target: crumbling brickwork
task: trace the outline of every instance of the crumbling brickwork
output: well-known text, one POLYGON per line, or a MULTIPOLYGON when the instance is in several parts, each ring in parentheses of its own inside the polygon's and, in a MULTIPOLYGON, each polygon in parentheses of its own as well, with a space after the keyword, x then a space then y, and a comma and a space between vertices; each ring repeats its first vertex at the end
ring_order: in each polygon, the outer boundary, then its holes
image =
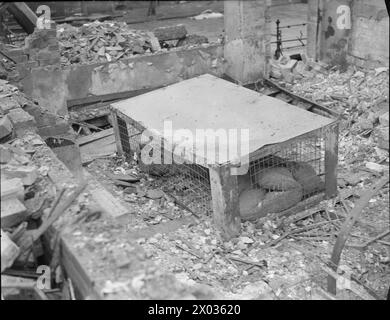
POLYGON ((385 2, 380 0, 358 0, 354 1, 340 0, 322 2, 317 0, 310 0, 308 3, 307 56, 317 61, 320 60, 330 64, 351 63, 359 66, 374 67, 388 65, 389 57, 389 18, 386 7, 385 2), (342 14, 348 15, 348 11, 340 10, 340 6, 349 7, 350 18, 351 24, 340 28, 337 21, 342 18, 342 14))

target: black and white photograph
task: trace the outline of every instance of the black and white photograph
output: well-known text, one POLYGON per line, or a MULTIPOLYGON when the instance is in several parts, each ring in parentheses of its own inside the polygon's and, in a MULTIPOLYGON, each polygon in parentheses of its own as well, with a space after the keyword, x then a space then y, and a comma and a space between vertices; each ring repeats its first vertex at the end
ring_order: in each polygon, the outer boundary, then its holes
POLYGON ((389 2, 382 0, 235 0, 175 1, 152 0, 146 1, 92 1, 0 2, 0 155, 1 183, 1 304, 11 304, 11 317, 18 313, 14 300, 94 300, 127 300, 129 317, 140 319, 210 319, 214 318, 247 319, 270 300, 354 300, 390 300, 389 125, 389 2))

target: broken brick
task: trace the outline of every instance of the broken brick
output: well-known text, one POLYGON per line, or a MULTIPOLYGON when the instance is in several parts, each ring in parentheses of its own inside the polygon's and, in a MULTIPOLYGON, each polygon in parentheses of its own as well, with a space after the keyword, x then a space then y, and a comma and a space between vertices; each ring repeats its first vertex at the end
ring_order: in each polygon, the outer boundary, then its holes
POLYGON ((387 112, 379 116, 379 121, 382 126, 388 127, 389 125, 389 112, 387 112))
POLYGON ((20 251, 18 247, 9 237, 7 233, 3 232, 3 230, 1 230, 1 272, 2 272, 6 269, 12 266, 13 263, 18 256, 20 251))
POLYGON ((11 159, 12 158, 12 154, 10 150, 9 149, 2 145, 0 145, 0 163, 5 164, 3 163, 8 163, 11 159))
POLYGON ((20 107, 19 103, 12 97, 5 97, 0 99, 0 108, 2 113, 4 114, 8 114, 11 110, 16 109, 20 107))
POLYGON ((35 121, 33 117, 22 109, 18 107, 18 109, 11 110, 8 115, 9 118, 13 126, 16 136, 22 136, 28 131, 36 131, 35 125, 35 121))
POLYGON ((292 70, 298 62, 298 61, 294 59, 291 59, 286 62, 287 63, 281 63, 285 61, 281 61, 279 64, 279 65, 282 71, 283 70, 289 70, 287 71, 292 72, 292 70))
POLYGON ((1 224, 2 228, 9 228, 17 225, 27 219, 28 214, 26 208, 21 201, 16 198, 10 198, 1 201, 1 224))
POLYGON ((3 138, 8 136, 12 133, 13 129, 13 126, 7 115, 0 118, 0 139, 4 139, 3 138))
POLYGON ((23 185, 28 186, 32 185, 36 180, 38 177, 37 168, 34 166, 22 166, 16 167, 10 166, 3 169, 2 168, 2 173, 7 179, 17 178, 21 179, 23 185))
POLYGON ((159 41, 165 41, 182 39, 186 37, 187 33, 187 31, 184 25, 180 24, 180 25, 173 26, 169 26, 156 28, 153 32, 159 41))
POLYGON ((377 142, 378 147, 385 150, 389 150, 389 128, 388 126, 386 127, 379 127, 375 128, 375 134, 377 142))
POLYGON ((1 202, 5 199, 11 198, 15 197, 21 200, 25 199, 24 198, 24 187, 21 179, 17 178, 13 178, 15 179, 1 179, 1 202))

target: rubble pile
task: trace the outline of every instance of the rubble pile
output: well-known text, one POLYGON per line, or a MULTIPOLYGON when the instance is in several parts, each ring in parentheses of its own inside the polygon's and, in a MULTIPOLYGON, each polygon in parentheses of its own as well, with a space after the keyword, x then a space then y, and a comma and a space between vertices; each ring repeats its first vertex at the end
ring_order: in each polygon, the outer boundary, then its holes
POLYGON ((140 30, 132 30, 125 22, 109 21, 102 22, 97 21, 85 24, 80 27, 75 27, 68 24, 62 24, 57 26, 57 37, 59 44, 62 66, 77 64, 107 62, 130 57, 139 54, 153 53, 166 50, 177 47, 190 47, 208 43, 207 37, 192 34, 188 35, 185 26, 180 24, 176 25, 156 28, 152 32, 140 30))
MULTIPOLYGON (((339 197, 331 201, 322 201, 317 208, 300 213, 292 220, 283 222, 288 226, 287 232, 278 234, 281 239, 285 235, 296 239, 295 231, 298 223, 304 226, 326 222, 330 215, 337 219, 343 219, 355 207, 356 199, 367 193, 381 179, 389 175, 389 71, 388 66, 368 69, 349 66, 343 73, 336 67, 330 68, 323 64, 308 61, 303 54, 302 62, 284 57, 278 61, 273 61, 271 68, 271 76, 278 79, 279 84, 291 92, 337 112, 341 115, 338 154, 338 181, 339 197)), ((340 263, 348 266, 362 283, 384 295, 387 291, 388 275, 388 241, 381 241, 369 247, 358 244, 388 230, 388 187, 381 190, 369 200, 367 208, 361 209, 359 220, 348 236, 348 243, 343 252, 343 258, 340 263), (358 252, 354 248, 364 251, 365 261, 360 260, 358 252)), ((314 232, 299 233, 307 237, 299 237, 301 244, 320 247, 332 240, 332 232, 321 230, 314 232)), ((334 246, 330 246, 326 251, 331 252, 334 246)), ((319 252, 325 248, 317 248, 319 252)))
POLYGON ((21 137, 27 132, 36 132, 43 136, 48 136, 67 135, 70 131, 70 126, 65 118, 58 116, 39 106, 37 102, 28 97, 15 86, 9 83, 8 81, 0 79, 0 142, 5 142, 16 137, 21 137))
POLYGON ((379 68, 371 70, 358 70, 354 67, 350 67, 347 72, 331 71, 324 73, 317 72, 311 77, 303 79, 289 86, 290 90, 338 112, 344 117, 341 122, 340 154, 340 165, 357 165, 361 164, 365 165, 369 162, 388 162, 389 138, 389 102, 388 98, 389 82, 389 68, 379 68))
POLYGON ((142 54, 150 52, 155 52, 156 48, 153 43, 155 39, 152 34, 145 31, 135 30, 130 29, 125 22, 102 22, 97 21, 85 24, 80 27, 74 27, 68 24, 62 24, 57 26, 57 37, 59 41, 61 58, 61 65, 67 65, 81 63, 88 63, 107 62, 123 58, 127 58, 137 54, 142 54))
MULTIPOLYGON (((39 260, 44 254, 41 240, 34 237, 34 232, 38 231, 42 216, 48 216, 50 210, 49 207, 53 200, 54 195, 52 188, 48 188, 46 184, 43 180, 43 176, 48 173, 43 168, 35 165, 32 159, 36 149, 45 143, 34 134, 35 138, 31 139, 26 143, 28 139, 15 139, 11 142, 0 144, 1 152, 1 257, 2 288, 4 279, 8 280, 10 287, 16 286, 14 281, 20 281, 24 282, 26 279, 22 277, 14 277, 3 278, 10 272, 10 268, 22 268, 26 273, 29 269, 35 272, 39 260)), ((2 289, 2 295, 6 296, 13 293, 9 291, 2 289)), ((24 287, 33 291, 36 284, 32 283, 31 287, 24 287)))
POLYGON ((17 72, 15 64, 10 61, 6 58, 5 58, 0 55, 0 79, 3 80, 15 81, 16 80, 19 78, 18 72, 17 72))
MULTIPOLYGON (((389 100, 388 96, 389 84, 389 67, 382 67, 374 69, 361 69, 351 66, 345 72, 341 72, 335 68, 328 70, 324 64, 309 61, 302 55, 302 62, 284 57, 271 63, 271 76, 278 79, 281 84, 294 93, 313 101, 337 112, 342 116, 341 129, 342 133, 341 148, 344 141, 349 149, 354 144, 353 150, 368 148, 373 152, 375 145, 382 150, 389 151, 389 100)), ((356 162, 356 153, 346 151, 346 155, 351 157, 352 161, 356 162)), ((384 152, 379 151, 383 158, 384 152)))

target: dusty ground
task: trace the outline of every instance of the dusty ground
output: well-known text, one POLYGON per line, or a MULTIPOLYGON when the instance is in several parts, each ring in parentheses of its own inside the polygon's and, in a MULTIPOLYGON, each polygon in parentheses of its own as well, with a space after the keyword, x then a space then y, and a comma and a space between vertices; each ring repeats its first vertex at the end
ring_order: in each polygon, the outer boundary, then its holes
MULTIPOLYGON (((293 91, 304 93, 317 101, 333 100, 332 109, 345 111, 346 121, 342 122, 339 143, 339 191, 344 202, 324 201, 314 208, 292 216, 283 222, 272 215, 255 223, 243 223, 241 236, 228 242, 223 242, 213 224, 211 215, 204 214, 198 219, 174 203, 173 199, 155 189, 156 179, 142 173, 135 163, 116 157, 94 160, 86 169, 115 196, 124 200, 130 213, 116 218, 106 215, 87 218, 87 206, 91 201, 90 194, 86 191, 56 224, 76 255, 78 260, 95 282, 95 287, 106 299, 325 299, 323 292, 326 287, 326 273, 321 269, 329 259, 341 224, 361 196, 384 174, 365 170, 365 164, 369 161, 382 164, 388 171, 389 159, 388 152, 378 148, 372 132, 362 131, 360 119, 368 117, 366 113, 375 112, 377 97, 386 98, 388 90, 388 70, 377 74, 374 70, 363 73, 352 68, 345 74, 339 74, 336 70, 326 74, 314 74, 312 78, 302 79, 289 87, 293 91), (107 173, 131 173, 139 175, 142 180, 127 188, 115 186, 107 173), (351 108, 353 98, 357 98, 358 105, 370 101, 359 117, 355 117, 355 111, 362 109, 356 106, 351 108), (351 93, 344 99, 339 100, 349 86, 345 79, 350 79, 351 93), (299 230, 294 236, 288 233, 299 230), (320 89, 312 90, 320 84, 320 89)), ((340 265, 347 266, 355 278, 370 289, 381 299, 385 297, 390 281, 389 236, 374 242, 361 251, 352 247, 376 236, 389 228, 389 189, 388 184, 374 197, 363 211, 353 229, 343 252, 340 265)), ((53 162, 46 147, 31 145, 34 137, 27 136, 17 142, 18 146, 34 150, 33 159, 44 181, 60 181, 68 186, 75 183, 62 164, 53 162)), ((338 290, 337 299, 361 299, 357 295, 347 290, 338 290)), ((52 185, 44 190, 54 192, 52 185)))
MULTIPOLYGON (((191 292, 188 297, 201 297, 235 299, 325 299, 322 290, 326 288, 326 274, 321 268, 328 261, 341 225, 358 200, 382 174, 365 169, 365 164, 369 161, 382 164, 388 170, 389 161, 388 152, 378 148, 373 135, 353 134, 360 122, 350 122, 354 115, 349 103, 338 101, 330 105, 339 111, 344 109, 347 120, 342 121, 339 144, 339 190, 342 200, 339 204, 333 200, 323 201, 317 206, 285 220, 281 227, 279 219, 271 215, 257 223, 243 222, 241 237, 224 243, 214 228, 211 217, 205 214, 198 219, 176 205, 168 195, 157 199, 148 199, 147 192, 155 188, 155 178, 142 174, 134 163, 129 163, 120 158, 99 159, 90 164, 87 169, 114 194, 124 199, 131 209, 132 215, 125 217, 119 223, 99 220, 78 225, 73 234, 76 238, 90 233, 90 238, 80 239, 80 245, 91 247, 101 258, 99 268, 103 275, 101 285, 109 298, 123 297, 131 287, 136 297, 165 297, 167 286, 156 287, 148 285, 151 274, 165 277, 170 273, 181 283, 190 286, 203 285, 199 291, 191 292), (109 173, 138 173, 143 179, 133 187, 125 188, 117 186, 105 175, 109 173), (295 236, 288 235, 291 231, 306 227, 310 229, 295 236), (128 256, 133 249, 138 252, 137 262, 128 256), (129 274, 137 274, 132 281, 128 281, 129 274), (137 267, 141 261, 142 266, 148 265, 150 269, 137 267), (317 223, 323 227, 314 227, 317 223)), ((352 275, 362 284, 369 288, 380 298, 385 298, 390 282, 390 258, 389 235, 361 250, 353 247, 389 229, 389 189, 388 184, 374 197, 363 211, 353 228, 339 264, 348 267, 352 275)), ((352 69, 341 75, 336 72, 315 75, 292 86, 293 91, 319 94, 309 89, 317 83, 322 83, 322 90, 326 90, 325 82, 334 90, 342 90, 332 82, 361 75, 352 69)), ((388 71, 377 75, 367 72, 365 87, 359 93, 370 92, 372 101, 386 94, 388 86, 388 71)), ((360 299, 358 295, 346 290, 339 290, 337 296, 341 299, 360 299)), ((352 79, 352 93, 355 83, 352 79)))

